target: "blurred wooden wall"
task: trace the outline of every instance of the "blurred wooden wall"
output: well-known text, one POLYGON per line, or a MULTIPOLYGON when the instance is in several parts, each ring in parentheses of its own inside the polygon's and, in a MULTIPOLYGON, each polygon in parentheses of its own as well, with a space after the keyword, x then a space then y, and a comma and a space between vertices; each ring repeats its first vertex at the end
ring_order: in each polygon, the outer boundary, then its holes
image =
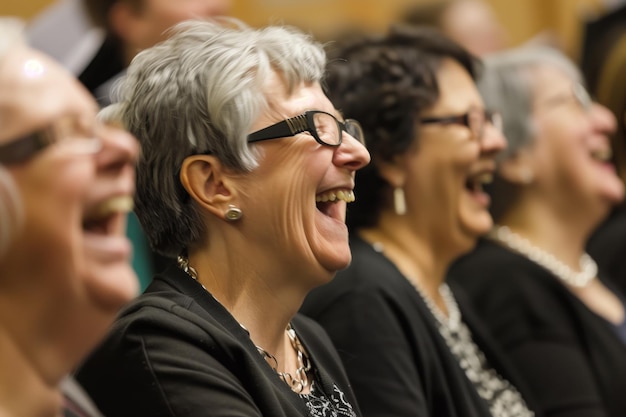
MULTIPOLYGON (((233 0, 232 14, 254 26, 276 23, 284 23, 296 25, 324 39, 341 29, 353 24, 375 31, 383 31, 390 22, 394 21, 404 8, 413 3, 426 0, 233 0)), ((602 11, 602 0, 486 0, 491 4, 509 34, 509 39, 512 46, 522 43, 545 31, 552 31, 558 38, 564 50, 575 59, 578 52, 583 18, 586 14, 602 11)), ((0 15, 15 15, 28 19, 54 1, 52 0, 0 0, 0 15)))

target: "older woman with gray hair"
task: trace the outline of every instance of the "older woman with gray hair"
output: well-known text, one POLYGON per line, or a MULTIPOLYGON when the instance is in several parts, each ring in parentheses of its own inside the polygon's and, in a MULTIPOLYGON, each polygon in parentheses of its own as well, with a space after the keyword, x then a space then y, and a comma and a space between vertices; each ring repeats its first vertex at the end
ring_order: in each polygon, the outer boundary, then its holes
POLYGON ((134 166, 138 152, 137 142, 127 132, 99 124, 96 118, 97 104, 79 82, 48 57, 28 47, 23 41, 20 22, 0 17, 0 176, 0 370, 0 415, 12 417, 60 416, 63 409, 70 416, 100 415, 78 386, 67 376, 102 339, 122 306, 137 294, 137 279, 130 265, 131 245, 125 236, 126 216, 132 208, 134 185, 134 166))
POLYGON ((611 151, 608 136, 615 130, 615 119, 607 109, 592 102, 581 83, 579 71, 569 60, 555 50, 527 47, 494 55, 485 60, 485 70, 479 85, 487 106, 500 110, 509 147, 501 154, 492 193, 494 219, 497 224, 484 242, 472 253, 458 263, 449 274, 472 295, 476 308, 535 393, 543 412, 548 416, 626 416, 626 398, 623 393, 626 382, 626 344, 625 298, 611 283, 585 251, 586 241, 592 232, 624 195, 623 185, 609 162, 611 151))
POLYGON ((84 364, 76 375, 106 415, 119 416, 229 416, 358 416, 357 405, 339 359, 327 336, 315 322, 296 314, 308 290, 332 280, 336 271, 347 266, 351 259, 345 218, 346 204, 354 200, 354 174, 369 161, 358 122, 343 119, 320 88, 326 58, 321 46, 299 31, 283 27, 252 29, 233 19, 209 22, 187 22, 176 27, 170 39, 137 55, 120 87, 123 124, 138 137, 144 149, 138 165, 136 212, 155 250, 165 255, 178 257, 178 264, 156 276, 144 294, 120 316, 109 338, 84 364))

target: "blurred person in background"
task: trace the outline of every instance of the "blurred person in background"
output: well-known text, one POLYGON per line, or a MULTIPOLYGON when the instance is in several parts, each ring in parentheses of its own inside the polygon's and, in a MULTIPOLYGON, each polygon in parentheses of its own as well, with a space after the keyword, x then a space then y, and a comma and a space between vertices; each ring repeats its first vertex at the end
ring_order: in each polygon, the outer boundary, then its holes
POLYGON ((156 275, 147 290, 121 314, 108 338, 81 367, 76 376, 105 414, 113 416, 322 416, 353 417, 359 415, 357 404, 337 353, 323 330, 310 319, 296 314, 308 290, 331 280, 337 271, 351 262, 345 216, 347 203, 353 201, 354 173, 369 162, 359 125, 354 120, 344 120, 324 94, 320 85, 326 62, 322 46, 297 30, 277 26, 254 30, 233 19, 208 22, 188 22, 178 25, 169 39, 136 55, 119 89, 123 124, 139 138, 143 150, 137 169, 136 212, 154 248, 166 256, 178 257, 178 264, 156 275))
POLYGON ((440 30, 449 37, 464 47, 475 56, 481 57, 493 52, 499 51, 505 48, 508 42, 508 35, 488 2, 481 0, 430 0, 425 2, 419 2, 405 10, 401 19, 405 23, 420 26, 434 27, 440 30))
POLYGON ((137 293, 137 279, 129 263, 131 251, 130 242, 124 237, 125 217, 132 208, 134 185, 134 165, 138 152, 137 142, 128 133, 96 123, 97 104, 84 88, 68 73, 46 56, 26 46, 22 39, 21 24, 15 20, 0 17, 0 154, 0 309, 0 415, 15 417, 60 416, 64 404, 66 415, 99 415, 75 383, 66 377, 103 337, 121 307, 137 293))
POLYGON ((535 395, 542 412, 549 416, 589 416, 616 417, 626 415, 626 398, 623 393, 626 382, 626 341, 625 298, 585 251, 587 239, 612 208, 623 200, 624 187, 610 162, 611 152, 609 137, 615 130, 615 117, 604 107, 592 102, 581 82, 580 72, 570 60, 554 49, 525 47, 493 55, 485 60, 485 70, 479 82, 479 88, 487 105, 501 112, 509 148, 499 158, 497 175, 491 191, 493 215, 497 225, 477 249, 453 267, 449 275, 469 293, 480 316, 488 326, 535 395))
POLYGON ((104 29, 105 35, 104 42, 91 61, 77 77, 103 106, 111 103, 111 89, 114 82, 120 77, 135 55, 142 50, 152 46, 166 38, 168 29, 180 22, 190 19, 203 19, 227 14, 230 8, 230 0, 82 0, 87 14, 95 26, 104 29))
POLYGON ((395 27, 384 37, 364 36, 338 49, 329 64, 327 80, 329 97, 345 116, 362 121, 366 141, 373 163, 356 174, 357 201, 349 207, 347 221, 351 234, 352 263, 330 283, 312 291, 305 301, 302 311, 322 324, 340 352, 364 416, 532 416, 528 401, 507 365, 459 292, 446 285, 445 274, 451 262, 474 247, 478 237, 490 230, 492 223, 488 210, 489 200, 482 185, 489 182, 495 168, 495 155, 505 147, 505 140, 497 126, 497 116, 485 107, 474 82, 476 62, 467 51, 435 30, 411 27, 395 27))

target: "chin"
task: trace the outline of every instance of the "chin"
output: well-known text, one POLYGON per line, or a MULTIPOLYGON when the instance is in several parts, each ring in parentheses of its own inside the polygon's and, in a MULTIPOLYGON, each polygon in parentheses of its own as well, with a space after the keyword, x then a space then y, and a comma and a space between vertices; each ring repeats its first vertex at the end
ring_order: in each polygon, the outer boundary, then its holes
POLYGON ((604 200, 608 201, 612 205, 617 205, 621 203, 624 199, 625 192, 624 185, 621 181, 613 186, 604 190, 602 194, 604 200))
POLYGON ((493 226, 493 220, 489 212, 485 210, 473 216, 469 221, 465 222, 463 228, 469 236, 477 240, 479 237, 483 236, 489 232, 493 226))
POLYGON ((137 296, 139 288, 139 284, 138 279, 130 264, 124 262, 114 265, 100 266, 95 266, 85 275, 85 288, 91 303, 103 313, 115 316, 123 306, 137 296))
POLYGON ((328 274, 328 281, 332 280, 332 279, 337 272, 346 268, 350 265, 352 258, 349 247, 346 242, 345 249, 339 249, 333 248, 317 258, 320 265, 328 274))

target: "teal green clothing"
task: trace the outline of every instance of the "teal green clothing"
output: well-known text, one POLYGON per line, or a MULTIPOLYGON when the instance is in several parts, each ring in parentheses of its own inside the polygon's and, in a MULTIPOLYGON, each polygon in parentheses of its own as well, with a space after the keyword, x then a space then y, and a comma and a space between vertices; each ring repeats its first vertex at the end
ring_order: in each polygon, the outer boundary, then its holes
POLYGON ((147 239, 135 214, 131 213, 128 217, 127 234, 133 245, 132 265, 138 277, 140 286, 141 293, 150 283, 154 272, 153 269, 153 261, 152 256, 147 239))

